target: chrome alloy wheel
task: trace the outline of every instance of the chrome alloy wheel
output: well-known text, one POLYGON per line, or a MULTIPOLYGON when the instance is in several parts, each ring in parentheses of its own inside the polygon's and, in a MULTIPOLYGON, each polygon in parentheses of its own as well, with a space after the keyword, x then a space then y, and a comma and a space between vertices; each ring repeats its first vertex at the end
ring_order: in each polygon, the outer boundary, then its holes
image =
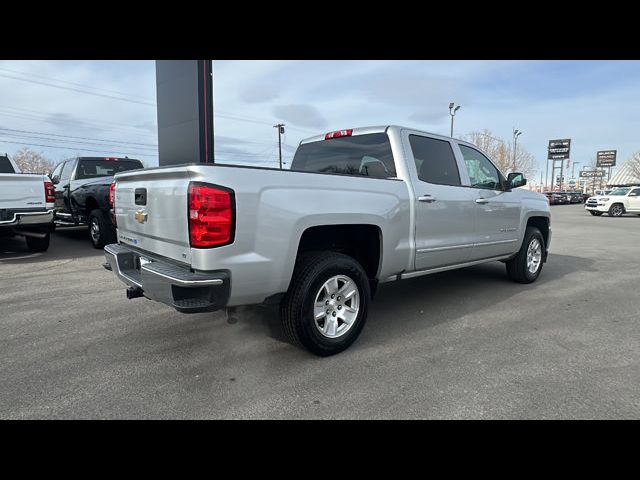
POLYGON ((349 277, 344 275, 336 275, 327 280, 319 290, 315 298, 314 309, 314 323, 319 332, 324 336, 330 338, 338 338, 345 334, 353 325, 357 317, 360 305, 360 297, 359 290, 356 283, 349 277))
POLYGON ((542 256, 542 247, 540 242, 537 238, 533 238, 530 243, 527 250, 527 269, 531 274, 535 274, 538 270, 541 264, 542 256))
POLYGON ((623 213, 623 208, 621 205, 617 204, 611 207, 611 214, 614 216, 621 216, 623 213))
POLYGON ((100 238, 100 226, 97 219, 95 217, 91 219, 90 230, 90 234, 93 241, 96 245, 99 242, 100 238))

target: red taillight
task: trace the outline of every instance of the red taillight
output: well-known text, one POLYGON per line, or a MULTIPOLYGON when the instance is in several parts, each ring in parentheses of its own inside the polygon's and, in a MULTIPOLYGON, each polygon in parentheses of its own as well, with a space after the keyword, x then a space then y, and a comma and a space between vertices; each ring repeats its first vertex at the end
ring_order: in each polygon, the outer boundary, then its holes
POLYGON ((348 130, 343 130, 331 132, 326 134, 325 136, 325 140, 341 137, 347 136, 351 136, 353 131, 353 129, 346 129, 348 130))
POLYGON ((50 181, 44 181, 45 197, 45 203, 54 203, 55 201, 55 191, 53 183, 50 181))
POLYGON ((204 248, 224 245, 233 242, 234 205, 233 193, 228 190, 204 184, 192 183, 189 186, 188 206, 190 241, 192 247, 204 248))
POLYGON ((104 160, 111 161, 115 161, 120 160, 116 157, 104 157, 104 160))
POLYGON ((109 191, 109 203, 111 208, 115 210, 115 191, 116 183, 115 181, 111 183, 109 191))

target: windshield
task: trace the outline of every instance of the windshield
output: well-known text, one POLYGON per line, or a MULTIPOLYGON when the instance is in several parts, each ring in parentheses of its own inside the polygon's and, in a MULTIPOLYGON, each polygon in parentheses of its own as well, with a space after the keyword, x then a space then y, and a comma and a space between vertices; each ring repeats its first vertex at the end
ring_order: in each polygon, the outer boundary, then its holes
POLYGON ((340 137, 303 144, 298 147, 291 165, 291 170, 334 173, 382 178, 395 177, 396 173, 392 152, 388 136, 384 133, 340 137))
POLYGON ((108 160, 104 159, 80 159, 80 161, 76 173, 76 179, 85 179, 108 176, 112 176, 120 172, 144 168, 142 164, 139 160, 127 159, 108 160))
POLYGON ((615 195, 622 196, 627 194, 630 190, 630 188, 618 188, 607 194, 610 195, 615 195))

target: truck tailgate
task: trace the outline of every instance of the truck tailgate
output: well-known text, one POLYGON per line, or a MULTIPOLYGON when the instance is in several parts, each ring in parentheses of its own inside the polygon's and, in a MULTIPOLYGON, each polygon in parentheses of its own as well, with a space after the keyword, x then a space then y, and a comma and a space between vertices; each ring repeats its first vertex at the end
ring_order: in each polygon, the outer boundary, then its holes
POLYGON ((181 262, 191 263, 188 221, 188 187, 190 179, 189 172, 185 168, 175 167, 175 168, 141 171, 116 175, 115 210, 119 242, 181 262))
POLYGON ((12 210, 14 209, 45 208, 44 176, 40 175, 20 174, 0 174, 0 209, 12 210))

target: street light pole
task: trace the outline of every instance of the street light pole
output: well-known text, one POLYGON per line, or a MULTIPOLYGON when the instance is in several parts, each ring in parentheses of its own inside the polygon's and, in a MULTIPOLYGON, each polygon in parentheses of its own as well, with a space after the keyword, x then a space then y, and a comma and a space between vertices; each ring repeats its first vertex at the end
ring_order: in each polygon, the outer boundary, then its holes
POLYGON ((449 111, 451 118, 451 131, 450 136, 453 137, 454 121, 454 117, 456 113, 461 107, 460 105, 459 105, 454 108, 454 102, 449 103, 449 111))
POLYGON ((511 171, 515 172, 516 170, 516 159, 517 145, 517 141, 518 137, 524 132, 518 130, 514 128, 513 133, 514 144, 513 161, 513 170, 511 171))

